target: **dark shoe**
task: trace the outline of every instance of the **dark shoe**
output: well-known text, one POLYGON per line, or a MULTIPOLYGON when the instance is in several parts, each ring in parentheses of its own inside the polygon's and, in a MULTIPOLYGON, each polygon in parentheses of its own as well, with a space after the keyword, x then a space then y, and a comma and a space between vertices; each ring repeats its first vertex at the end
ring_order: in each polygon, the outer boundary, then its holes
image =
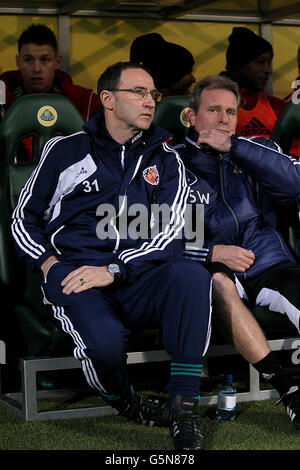
POLYGON ((300 430, 300 391, 298 386, 292 386, 289 391, 283 395, 277 403, 277 404, 281 402, 282 401, 290 418, 293 425, 296 430, 300 430))
POLYGON ((205 446, 205 441, 196 421, 196 410, 198 402, 198 399, 177 395, 174 400, 174 415, 171 419, 170 430, 171 437, 172 437, 175 450, 202 450, 205 446))
POLYGON ((125 406, 120 412, 119 410, 119 415, 143 425, 148 426, 166 427, 170 425, 169 400, 162 400, 145 398, 134 393, 131 397, 125 404, 125 406))

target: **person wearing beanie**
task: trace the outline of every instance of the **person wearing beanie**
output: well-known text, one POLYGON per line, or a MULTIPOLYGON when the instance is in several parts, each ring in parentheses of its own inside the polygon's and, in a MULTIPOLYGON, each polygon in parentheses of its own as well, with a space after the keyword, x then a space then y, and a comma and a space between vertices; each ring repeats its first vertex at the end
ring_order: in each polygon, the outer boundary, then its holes
POLYGON ((236 132, 240 135, 245 137, 256 136, 261 136, 269 138, 279 115, 283 109, 286 103, 282 100, 276 97, 267 95, 264 91, 268 78, 271 73, 271 64, 273 56, 273 49, 271 44, 267 40, 256 34, 249 29, 244 27, 234 27, 229 38, 229 44, 226 53, 226 75, 233 80, 238 83, 242 100, 239 115, 236 132))
POLYGON ((178 95, 186 95, 190 94, 190 88, 195 81, 192 71, 194 64, 194 59, 192 54, 185 48, 174 43, 168 42, 158 33, 150 33, 137 37, 133 42, 130 49, 130 61, 136 63, 146 66, 153 78, 156 88, 161 92, 163 96, 178 95))

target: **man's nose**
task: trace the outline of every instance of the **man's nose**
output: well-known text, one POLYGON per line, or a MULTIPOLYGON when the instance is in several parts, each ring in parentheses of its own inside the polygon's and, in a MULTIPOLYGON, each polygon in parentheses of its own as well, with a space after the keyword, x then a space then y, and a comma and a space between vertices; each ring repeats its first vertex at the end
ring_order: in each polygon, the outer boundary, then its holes
POLYGON ((220 121, 224 122, 228 122, 229 118, 228 120, 228 116, 226 110, 221 110, 220 113, 220 121))
POLYGON ((263 70, 265 73, 270 74, 272 73, 272 64, 267 62, 264 65, 263 70))
POLYGON ((193 73, 190 73, 189 75, 191 85, 192 84, 196 82, 196 80, 194 76, 193 73))
POLYGON ((154 107, 156 106, 156 102, 153 98, 151 94, 152 93, 148 93, 145 99, 144 100, 144 104, 147 106, 154 107))
POLYGON ((34 66, 33 69, 36 73, 37 72, 41 71, 42 67, 41 69, 41 64, 39 60, 35 60, 34 62, 34 66))

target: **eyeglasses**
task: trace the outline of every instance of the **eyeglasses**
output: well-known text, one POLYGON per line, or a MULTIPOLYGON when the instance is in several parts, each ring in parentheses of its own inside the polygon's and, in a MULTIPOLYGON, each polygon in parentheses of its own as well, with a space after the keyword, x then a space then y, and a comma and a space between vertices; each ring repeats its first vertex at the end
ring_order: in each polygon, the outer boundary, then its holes
POLYGON ((124 91, 134 93, 137 99, 145 100, 147 97, 149 93, 155 102, 159 102, 160 101, 162 96, 160 92, 156 90, 147 91, 145 88, 141 87, 135 87, 137 88, 129 89, 109 89, 108 91, 116 92, 119 91, 124 91))

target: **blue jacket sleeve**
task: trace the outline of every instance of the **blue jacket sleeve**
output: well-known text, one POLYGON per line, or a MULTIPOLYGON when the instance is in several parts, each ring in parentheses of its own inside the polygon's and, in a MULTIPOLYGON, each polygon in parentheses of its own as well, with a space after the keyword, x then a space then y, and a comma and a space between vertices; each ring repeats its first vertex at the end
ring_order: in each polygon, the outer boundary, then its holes
POLYGON ((283 154, 279 146, 270 140, 263 138, 247 138, 232 136, 232 146, 230 151, 229 158, 237 164, 240 169, 248 173, 263 189, 272 199, 276 199, 280 204, 289 205, 299 197, 300 189, 300 163, 294 158, 288 155, 283 154))
POLYGON ((23 259, 31 270, 38 269, 49 256, 57 254, 44 231, 46 213, 45 213, 52 195, 49 188, 55 188, 58 178, 55 165, 51 164, 51 158, 46 158, 49 152, 51 152, 52 143, 59 138, 55 138, 48 141, 45 145, 41 153, 41 157, 39 163, 22 189, 17 203, 12 215, 12 223, 11 228, 16 251, 19 257, 23 259))

